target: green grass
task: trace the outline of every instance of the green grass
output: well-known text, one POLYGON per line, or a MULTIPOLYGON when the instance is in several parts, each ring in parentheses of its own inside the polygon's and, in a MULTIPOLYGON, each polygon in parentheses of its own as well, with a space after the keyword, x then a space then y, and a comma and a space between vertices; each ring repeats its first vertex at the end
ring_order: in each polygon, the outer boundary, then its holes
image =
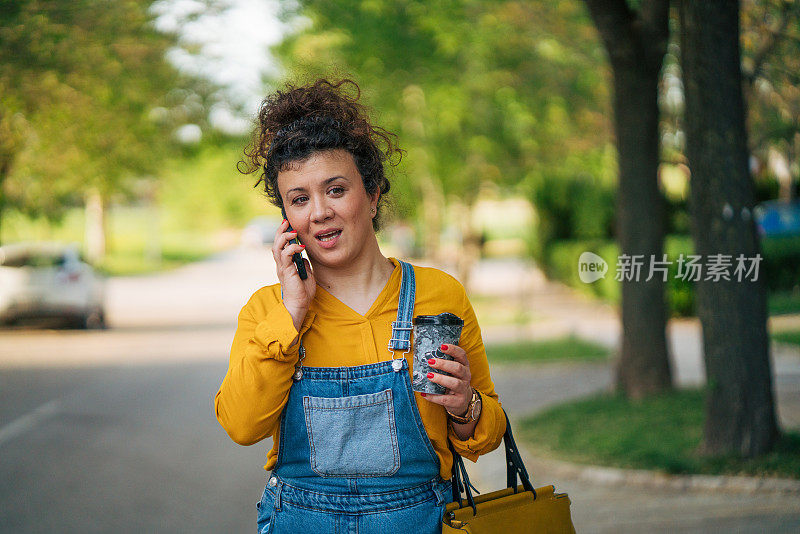
MULTIPOLYGON (((217 232, 194 229, 186 229, 172 220, 168 213, 156 213, 151 209, 139 207, 117 207, 110 208, 107 223, 108 239, 106 256, 95 268, 108 276, 145 274, 174 268, 192 262, 200 260, 233 244, 238 236, 238 230, 217 232), (160 247, 160 257, 157 252, 160 247)), ((3 244, 32 240, 48 240, 78 243, 85 250, 84 236, 85 222, 83 209, 76 208, 68 211, 61 224, 49 224, 43 219, 30 219, 11 212, 3 223, 3 244)))
POLYGON ((784 331, 771 334, 771 338, 776 341, 800 346, 800 331, 784 331))
POLYGON ((569 337, 539 341, 524 341, 506 344, 491 344, 486 346, 487 356, 490 362, 535 362, 558 361, 598 361, 608 359, 609 351, 603 346, 582 340, 573 336, 569 337))
POLYGON ((510 300, 489 295, 470 295, 470 302, 473 306, 478 322, 483 326, 510 325, 525 325, 537 318, 537 314, 533 313, 530 303, 518 298, 510 300))
POLYGON ((161 257, 148 252, 146 243, 134 238, 128 239, 118 237, 115 241, 114 248, 110 251, 102 262, 95 267, 108 276, 125 276, 146 274, 175 268, 193 262, 201 260, 220 250, 220 246, 215 246, 210 236, 181 233, 162 236, 161 257))
POLYGON ((781 292, 776 292, 768 294, 768 314, 771 316, 776 315, 800 313, 800 291, 785 291, 781 292))
POLYGON ((754 459, 739 459, 731 456, 715 457, 702 457, 695 452, 701 441, 704 421, 704 390, 691 389, 672 392, 638 402, 626 400, 621 394, 602 393, 560 405, 521 420, 519 434, 531 451, 541 455, 581 463, 629 468, 650 469, 673 473, 759 475, 800 478, 800 432, 785 433, 773 452, 754 459))

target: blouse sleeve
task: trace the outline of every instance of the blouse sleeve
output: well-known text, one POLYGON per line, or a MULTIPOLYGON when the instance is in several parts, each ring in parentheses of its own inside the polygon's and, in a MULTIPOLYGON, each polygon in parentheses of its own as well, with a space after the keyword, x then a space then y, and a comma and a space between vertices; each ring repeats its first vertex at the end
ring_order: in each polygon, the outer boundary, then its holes
POLYGON ((314 312, 308 311, 299 333, 294 326, 292 317, 280 298, 271 291, 266 294, 262 291, 255 293, 239 313, 237 329, 232 344, 228 370, 214 399, 216 418, 234 442, 243 445, 251 445, 275 433, 284 406, 287 401, 295 365, 299 357, 299 337, 307 331, 313 321, 314 312))
POLYGON ((472 306, 464 290, 463 295, 463 311, 464 325, 459 344, 465 351, 470 365, 471 383, 481 396, 482 406, 481 414, 475 427, 473 436, 462 441, 448 423, 448 436, 455 450, 465 458, 475 462, 479 456, 490 452, 498 447, 506 430, 506 419, 489 372, 488 362, 479 326, 472 306))

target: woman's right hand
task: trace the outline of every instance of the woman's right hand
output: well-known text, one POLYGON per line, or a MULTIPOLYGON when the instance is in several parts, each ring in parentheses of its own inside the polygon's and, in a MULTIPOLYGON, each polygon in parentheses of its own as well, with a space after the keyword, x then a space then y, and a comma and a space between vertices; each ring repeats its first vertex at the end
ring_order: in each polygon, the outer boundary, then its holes
POLYGON ((283 302, 289 312, 293 317, 295 326, 299 332, 300 327, 316 291, 316 282, 308 260, 303 258, 308 276, 305 280, 301 279, 292 258, 294 253, 300 253, 305 247, 290 241, 298 235, 295 231, 287 232, 289 224, 285 218, 278 229, 272 247, 272 251, 276 266, 277 273, 283 292, 283 302))

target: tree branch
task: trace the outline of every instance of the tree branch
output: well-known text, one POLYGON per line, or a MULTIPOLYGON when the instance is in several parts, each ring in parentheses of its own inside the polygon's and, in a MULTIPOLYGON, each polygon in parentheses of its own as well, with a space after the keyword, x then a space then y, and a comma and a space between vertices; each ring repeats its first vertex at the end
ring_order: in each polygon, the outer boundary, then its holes
POLYGON ((800 11, 795 3, 789 0, 784 0, 781 5, 778 23, 775 29, 769 31, 766 39, 755 55, 753 61, 753 68, 746 72, 743 72, 743 76, 749 87, 751 87, 761 72, 764 64, 769 55, 786 35, 785 31, 790 20, 798 15, 800 11))

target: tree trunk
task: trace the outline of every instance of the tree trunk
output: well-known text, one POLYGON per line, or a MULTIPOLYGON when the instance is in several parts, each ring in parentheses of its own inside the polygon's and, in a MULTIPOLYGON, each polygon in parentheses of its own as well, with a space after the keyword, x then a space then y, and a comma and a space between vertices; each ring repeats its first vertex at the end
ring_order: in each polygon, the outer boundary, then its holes
POLYGON ((440 243, 442 231, 442 222, 441 213, 443 212, 444 200, 444 196, 438 186, 438 183, 428 176, 424 176, 419 182, 422 193, 422 198, 423 212, 422 217, 424 222, 423 243, 423 256, 435 264, 439 264, 442 259, 440 251, 440 243))
POLYGON ((459 233, 461 236, 461 245, 458 256, 457 265, 457 277, 469 293, 471 289, 471 275, 473 267, 480 260, 480 236, 475 230, 472 223, 474 208, 474 204, 469 204, 465 202, 461 202, 457 206, 460 213, 458 217, 459 233))
POLYGON ((2 245, 2 224, 6 209, 10 204, 5 191, 5 184, 7 179, 11 172, 16 152, 19 146, 19 141, 20 137, 19 132, 22 121, 18 116, 10 118, 4 109, 0 108, 0 245, 2 245))
MULTIPOLYGON (((729 255, 734 268, 740 254, 748 261, 761 252, 752 214, 754 203, 753 183, 749 172, 739 48, 739 4, 728 0, 683 0, 680 4, 682 65, 686 100, 687 154, 692 173, 690 198, 693 236, 696 250, 706 264, 713 254, 729 255)), ((704 352, 708 382, 704 436, 700 451, 707 454, 734 454, 749 457, 770 451, 779 435, 775 414, 766 322, 766 292, 764 282, 754 274, 739 281, 732 273, 730 281, 715 281, 705 273, 695 285, 698 312, 703 328, 704 352)))
POLYGON ((9 163, 4 159, 0 164, 0 247, 3 243, 2 237, 3 219, 5 214, 6 198, 4 190, 4 186, 7 175, 8 175, 9 163))
POLYGON ((605 45, 613 71, 615 133, 619 162, 619 179, 617 204, 617 237, 621 254, 639 258, 642 265, 640 274, 622 278, 621 310, 622 336, 616 374, 616 386, 630 398, 640 398, 670 389, 672 381, 666 342, 666 311, 663 277, 656 273, 648 282, 650 259, 662 260, 665 213, 664 201, 658 187, 659 137, 658 81, 668 39, 668 0, 642 0, 639 11, 632 11, 625 0, 585 0, 605 45))
POLYGON ((659 144, 657 89, 659 70, 636 65, 619 65, 614 70, 614 93, 615 127, 619 157, 619 181, 617 205, 617 234, 621 255, 642 256, 643 263, 640 275, 621 282, 622 297, 621 302, 622 330, 621 351, 616 374, 618 387, 632 398, 639 398, 670 389, 672 384, 665 332, 667 311, 664 296, 664 279, 656 273, 648 282, 650 259, 662 260, 665 212, 664 201, 658 187, 659 144))
POLYGON ((85 223, 85 227, 87 251, 87 259, 93 264, 101 261, 104 257, 106 253, 106 212, 104 202, 101 194, 96 189, 92 189, 87 196, 85 212, 86 212, 85 223))

